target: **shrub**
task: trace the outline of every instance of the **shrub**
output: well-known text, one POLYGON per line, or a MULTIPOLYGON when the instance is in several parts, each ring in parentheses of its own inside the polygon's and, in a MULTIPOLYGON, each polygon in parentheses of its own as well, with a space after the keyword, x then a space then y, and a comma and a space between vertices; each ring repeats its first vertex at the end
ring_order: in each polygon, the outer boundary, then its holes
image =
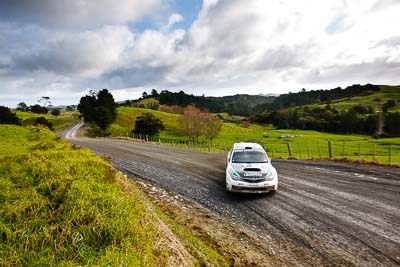
POLYGON ((151 113, 145 113, 137 117, 135 125, 133 132, 137 134, 141 134, 151 136, 157 135, 159 132, 165 129, 164 125, 161 119, 157 118, 151 113))
POLYGON ((8 124, 21 125, 20 119, 17 117, 15 113, 11 112, 11 111, 8 107, 0 106, 0 124, 8 124))
POLYGON ((40 118, 37 118, 34 124, 34 126, 44 126, 50 129, 51 130, 53 130, 53 127, 51 122, 47 121, 47 119, 43 117, 38 117, 40 118))
POLYGON ((61 112, 60 111, 59 109, 53 109, 51 112, 52 115, 55 116, 59 116, 61 112))

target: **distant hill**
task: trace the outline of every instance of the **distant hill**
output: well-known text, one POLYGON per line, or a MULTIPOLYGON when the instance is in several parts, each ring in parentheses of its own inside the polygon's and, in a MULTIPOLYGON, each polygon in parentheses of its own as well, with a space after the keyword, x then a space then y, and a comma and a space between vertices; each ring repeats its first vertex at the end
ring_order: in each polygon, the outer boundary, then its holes
POLYGON ((184 107, 191 105, 195 106, 205 111, 216 113, 227 113, 231 115, 244 116, 249 116, 256 113, 256 108, 262 105, 273 102, 275 98, 274 96, 253 95, 243 94, 239 94, 230 96, 216 97, 196 96, 192 94, 187 94, 183 91, 177 92, 172 92, 165 90, 159 93, 152 94, 137 100, 127 101, 122 105, 127 106, 157 109, 159 105, 167 105, 172 106, 174 105, 184 107))
MULTIPOLYGON (((160 105, 174 105, 184 107, 190 105, 195 106, 205 111, 216 113, 226 113, 230 115, 247 117, 254 116, 261 113, 300 107, 308 106, 312 108, 317 107, 322 107, 329 103, 333 107, 339 110, 346 110, 351 108, 356 105, 363 105, 370 106, 375 110, 380 109, 383 104, 391 99, 395 99, 399 104, 400 94, 400 86, 373 85, 371 84, 362 85, 356 84, 345 88, 324 89, 307 91, 304 89, 297 93, 291 93, 279 95, 267 94, 269 95, 257 95, 239 94, 228 96, 217 97, 197 96, 192 94, 188 94, 183 91, 175 92, 164 90, 159 93, 156 91, 137 100, 127 101, 121 105, 126 106, 139 107, 157 110, 160 105)), ((399 108, 397 103, 395 108, 399 108)))
POLYGON ((327 132, 356 133, 374 135, 375 137, 390 136, 400 136, 400 98, 400 86, 396 86, 374 85, 368 84, 366 85, 353 85, 344 89, 338 88, 327 90, 307 91, 303 90, 298 93, 291 93, 279 96, 273 102, 262 105, 259 112, 252 116, 252 121, 265 124, 273 124, 276 128, 314 130, 327 132))
POLYGON ((348 110, 356 106, 364 106, 376 111, 382 109, 382 105, 390 100, 394 101, 395 105, 389 108, 392 110, 400 110, 400 86, 374 85, 369 84, 365 85, 353 85, 343 89, 339 87, 331 90, 317 90, 307 91, 303 90, 297 93, 284 94, 276 97, 272 103, 267 103, 258 107, 259 111, 264 112, 279 110, 284 110, 289 108, 296 109, 308 107, 309 108, 324 108, 328 103, 332 109, 333 108, 340 111, 344 110, 348 110))

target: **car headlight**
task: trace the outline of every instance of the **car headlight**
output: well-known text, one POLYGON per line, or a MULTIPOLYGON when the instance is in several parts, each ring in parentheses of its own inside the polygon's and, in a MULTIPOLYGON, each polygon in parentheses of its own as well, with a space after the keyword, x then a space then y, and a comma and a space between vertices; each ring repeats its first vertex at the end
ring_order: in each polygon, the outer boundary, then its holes
POLYGON ((228 167, 228 171, 227 169, 228 174, 232 179, 236 180, 240 179, 240 175, 231 167, 228 167))
POLYGON ((273 179, 275 179, 277 175, 276 176, 276 171, 275 171, 271 168, 270 168, 267 173, 266 178, 273 179))

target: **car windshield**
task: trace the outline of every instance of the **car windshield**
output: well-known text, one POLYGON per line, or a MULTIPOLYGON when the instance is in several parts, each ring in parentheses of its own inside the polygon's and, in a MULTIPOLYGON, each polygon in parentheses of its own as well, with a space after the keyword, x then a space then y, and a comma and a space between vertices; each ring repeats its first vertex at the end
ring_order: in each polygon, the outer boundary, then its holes
POLYGON ((235 151, 232 158, 232 162, 235 163, 267 163, 268 161, 266 154, 260 151, 235 151))

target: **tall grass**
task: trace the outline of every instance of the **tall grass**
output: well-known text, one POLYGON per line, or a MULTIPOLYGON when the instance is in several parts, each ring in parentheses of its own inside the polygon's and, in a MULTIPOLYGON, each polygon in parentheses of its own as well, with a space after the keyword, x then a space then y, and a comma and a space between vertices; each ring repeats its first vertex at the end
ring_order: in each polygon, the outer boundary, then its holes
MULTIPOLYGON (((144 197, 130 182, 131 189, 129 194, 118 183, 122 179, 110 164, 87 150, 71 147, 48 130, 31 127, 0 125, 0 189, 0 266, 66 266, 75 265, 118 266, 159 266, 166 265, 171 254, 169 248, 158 244, 162 233, 158 228, 159 216, 147 208, 143 201, 144 197), (37 144, 41 144, 41 149, 37 149, 37 144)), ((203 243, 204 247, 212 251, 202 257, 214 262, 216 252, 203 243)))

